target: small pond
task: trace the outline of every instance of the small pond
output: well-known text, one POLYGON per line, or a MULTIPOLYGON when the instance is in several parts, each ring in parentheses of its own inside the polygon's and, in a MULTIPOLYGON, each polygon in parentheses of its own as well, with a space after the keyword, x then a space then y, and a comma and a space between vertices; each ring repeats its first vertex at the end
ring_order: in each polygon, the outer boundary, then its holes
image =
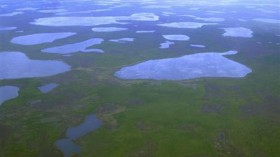
POLYGON ((72 127, 68 128, 66 132, 66 138, 60 139, 55 142, 55 144, 60 151, 63 152, 64 156, 65 157, 71 157, 71 154, 79 154, 81 149, 79 146, 74 143, 74 139, 75 140, 97 129, 102 125, 102 121, 98 119, 95 115, 90 115, 88 116, 87 116, 82 124, 72 127))
POLYGON ((14 86, 0 86, 0 106, 5 102, 12 99, 16 98, 18 96, 19 88, 14 86))
POLYGON ((50 83, 39 87, 38 88, 42 93, 46 93, 50 92, 56 88, 57 86, 58 88, 58 84, 54 83, 50 83))

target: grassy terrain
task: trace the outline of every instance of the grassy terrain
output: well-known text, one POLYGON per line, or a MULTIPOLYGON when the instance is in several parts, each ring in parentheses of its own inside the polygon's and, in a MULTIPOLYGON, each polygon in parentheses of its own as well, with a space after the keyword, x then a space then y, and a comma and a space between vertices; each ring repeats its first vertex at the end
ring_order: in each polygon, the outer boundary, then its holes
POLYGON ((104 125, 100 129, 81 138, 76 141, 82 148, 82 156, 102 156, 106 157, 127 156, 216 156, 230 156, 234 157, 247 156, 264 156, 275 157, 279 155, 279 146, 280 130, 279 123, 280 81, 276 79, 280 74, 274 67, 279 67, 280 59, 278 54, 274 54, 258 57, 248 62, 252 65, 253 73, 242 79, 213 78, 174 82, 170 81, 121 81, 111 76, 115 68, 110 68, 111 64, 118 67, 120 60, 113 60, 112 56, 120 58, 124 55, 105 55, 93 55, 94 62, 67 73, 43 79, 29 79, 2 81, 1 83, 16 85, 22 88, 19 98, 8 102, 1 106, 0 114, 1 144, 0 151, 2 156, 61 156, 60 152, 54 147, 54 141, 63 136, 68 127, 80 123, 87 114, 96 113, 98 117, 104 121, 104 125), (48 94, 41 94, 36 88, 41 84, 52 81, 61 84, 56 90, 48 94), (102 107, 107 105, 114 106, 106 112, 98 112, 102 107), (109 63, 96 61, 100 58, 113 61, 109 63))
MULTIPOLYGON (((54 54, 43 54, 39 50, 50 45, 26 47, 1 43, 1 49, 7 51, 22 51, 27 53, 32 59, 55 59, 64 61, 72 66, 73 70, 69 72, 50 77, 29 79, 7 80, 0 81, 0 85, 14 85, 20 87, 20 93, 18 98, 7 102, 0 107, 0 157, 11 157, 16 156, 29 157, 33 156, 48 157, 62 156, 61 152, 56 149, 54 143, 57 139, 64 137, 67 128, 81 123, 86 115, 94 113, 104 122, 101 128, 75 141, 82 149, 80 156, 115 157, 242 157, 278 157, 280 153, 279 147, 280 131, 280 74, 279 69, 280 63, 279 46, 272 46, 268 44, 258 45, 256 41, 263 38, 262 34, 256 34, 256 38, 248 40, 232 39, 221 40, 220 38, 211 36, 217 32, 203 33, 196 35, 194 31, 188 32, 194 42, 200 40, 207 45, 207 50, 199 50, 188 47, 188 43, 179 43, 171 49, 160 51, 152 45, 160 44, 146 41, 162 41, 161 35, 172 30, 160 30, 158 36, 139 36, 139 40, 127 44, 105 43, 96 47, 105 49, 106 54, 74 54, 70 58, 54 54), (238 50, 239 54, 228 57, 252 68, 253 72, 244 78, 240 79, 224 78, 209 78, 181 81, 163 81, 141 80, 126 81, 117 79, 113 76, 114 72, 123 66, 137 63, 150 59, 173 57, 199 52, 227 51, 231 49, 238 50), (47 94, 41 94, 37 87, 50 82, 54 82, 59 84, 58 88, 47 94), (146 45, 141 47, 136 45, 146 45)), ((80 37, 66 39, 70 41, 81 41, 80 37)), ((4 34, 4 39, 8 39, 15 34, 4 34)), ((109 38, 98 34, 96 37, 109 38)), ((92 35, 82 37, 86 39, 92 35)))

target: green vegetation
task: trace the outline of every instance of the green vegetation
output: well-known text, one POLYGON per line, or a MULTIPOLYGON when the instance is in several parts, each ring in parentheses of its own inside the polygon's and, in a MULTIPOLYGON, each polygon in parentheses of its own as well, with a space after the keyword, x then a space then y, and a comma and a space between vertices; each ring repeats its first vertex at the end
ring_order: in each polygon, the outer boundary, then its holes
MULTIPOLYGON (((81 122, 85 116, 91 113, 96 113, 105 123, 100 129, 81 138, 76 141, 82 148, 82 156, 116 157, 130 156, 134 157, 141 156, 167 156, 222 156, 238 157, 243 156, 266 156, 275 157, 280 154, 278 141, 280 137, 279 116, 280 89, 279 72, 274 68, 279 66, 280 60, 278 53, 246 60, 253 69, 253 73, 242 79, 213 78, 184 81, 152 81, 148 80, 122 81, 113 77, 113 72, 122 64, 135 62, 133 55, 127 55, 121 54, 107 54, 101 55, 95 54, 77 55, 68 59, 74 66, 77 62, 89 64, 82 66, 76 66, 73 71, 52 77, 39 79, 29 79, 2 81, 1 84, 7 83, 21 87, 19 98, 10 101, 1 106, 0 114, 1 144, 0 151, 2 156, 61 156, 60 152, 55 148, 54 143, 57 139, 63 137, 66 129, 81 122), (43 82, 56 82, 61 85, 55 90, 47 94, 42 94, 36 89, 43 82), (112 111, 105 112, 98 112, 102 106, 108 105, 115 106, 112 111), (213 107, 207 108, 206 104, 213 107), (85 58, 85 62, 80 61, 85 58)), ((244 59, 245 54, 239 57, 244 59)))
MULTIPOLYGON (((280 79, 279 68, 280 64, 280 57, 277 48, 260 47, 256 44, 248 43, 244 40, 244 46, 232 47, 241 53, 229 57, 252 68, 253 72, 243 79, 221 78, 210 78, 180 81, 163 81, 141 80, 126 81, 117 79, 113 75, 116 70, 123 66, 137 63, 149 59, 173 57, 180 56, 185 54, 198 52, 198 50, 190 49, 184 44, 178 44, 171 50, 160 51, 145 41, 147 40, 159 41, 159 39, 141 38, 130 44, 124 44, 106 43, 98 47, 105 50, 106 54, 83 54, 79 53, 69 57, 52 54, 43 54, 37 51, 43 47, 36 46, 22 50, 22 46, 14 46, 16 50, 26 52, 31 58, 42 59, 60 59, 73 66, 73 70, 63 74, 45 78, 10 80, 0 80, 0 85, 8 84, 20 87, 20 94, 18 98, 7 102, 0 107, 0 157, 7 157, 20 156, 24 157, 39 156, 53 157, 62 155, 55 147, 54 142, 58 139, 63 137, 67 128, 79 124, 86 115, 94 113, 104 122, 103 126, 95 131, 75 141, 82 149, 81 157, 115 157, 215 157, 278 157, 280 153, 279 147, 280 131, 280 79), (37 87, 51 81, 59 84, 58 88, 47 94, 40 93, 37 87), (109 105, 109 109, 105 112, 102 108, 109 105), (145 44, 144 49, 138 46, 145 44), (250 51, 246 46, 250 45, 250 51)), ((206 52, 215 50, 219 51, 230 50, 223 47, 230 46, 224 43, 232 43, 231 39, 225 40, 218 44, 218 39, 208 40, 203 38, 205 45, 213 45, 206 52)), ((7 44, 2 47, 8 50, 11 45, 7 44)), ((193 40, 202 38, 194 36, 193 40)))

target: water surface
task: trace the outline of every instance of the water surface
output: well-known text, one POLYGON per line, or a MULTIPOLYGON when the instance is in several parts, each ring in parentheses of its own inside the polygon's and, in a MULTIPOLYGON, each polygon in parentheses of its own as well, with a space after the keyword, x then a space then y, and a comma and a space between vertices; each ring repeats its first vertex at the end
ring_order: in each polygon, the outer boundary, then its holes
POLYGON ((74 143, 74 139, 75 140, 97 129, 102 125, 102 121, 98 119, 95 115, 91 115, 87 116, 82 124, 72 127, 68 128, 66 134, 66 136, 67 138, 57 140, 55 143, 55 144, 60 151, 63 152, 64 156, 65 157, 70 157, 72 153, 79 154, 80 152, 80 147, 74 143))
POLYGON ((0 86, 0 106, 5 102, 12 99, 16 98, 18 96, 19 88, 15 86, 0 86))
POLYGON ((153 13, 135 13, 128 16, 94 16, 82 17, 84 16, 78 17, 48 17, 36 19, 33 23, 32 21, 31 24, 37 25, 50 26, 96 26, 100 25, 119 24, 125 24, 127 23, 122 21, 155 21, 159 20, 159 17, 153 13))
POLYGON ((28 58, 24 53, 20 52, 0 52, 0 80, 5 79, 15 79, 26 78, 39 77, 43 77, 50 76, 65 72, 70 70, 71 67, 63 62, 59 61, 51 60, 33 60, 28 58))
POLYGON ((254 36, 252 35, 253 33, 250 29, 241 27, 236 27, 238 28, 224 28, 225 32, 223 35, 223 36, 236 37, 250 38, 254 36))
POLYGON ((57 140, 55 143, 56 147, 64 154, 64 157, 71 157, 75 154, 78 155, 76 154, 80 154, 81 150, 81 148, 71 140, 69 139, 59 139, 61 140, 57 140))
POLYGON ((184 28, 195 29, 200 28, 204 26, 211 25, 215 25, 218 23, 207 23, 191 22, 171 22, 173 23, 168 23, 158 24, 158 26, 166 27, 177 28, 184 28))
POLYGON ((254 21, 266 23, 276 24, 280 24, 280 19, 276 19, 262 18, 256 18, 252 20, 254 20, 254 21))
POLYGON ((168 40, 184 41, 186 41, 190 39, 188 36, 184 35, 163 35, 164 38, 168 40))
POLYGON ((56 40, 66 38, 74 35, 77 33, 71 32, 63 32, 59 33, 41 33, 28 35, 15 37, 10 41, 15 44, 26 45, 33 45, 46 43, 50 43, 56 40))
MULTIPOLYGON (((50 53, 65 54, 69 54, 77 52, 89 52, 92 50, 87 48, 92 46, 95 45, 101 44, 104 40, 100 38, 93 38, 80 42, 76 43, 68 44, 65 45, 52 47, 41 50, 43 52, 50 53)), ((97 49, 93 49, 92 52, 95 52, 96 50, 97 49)))
POLYGON ((38 88, 42 93, 46 93, 50 92, 59 86, 57 85, 59 84, 54 83, 50 83, 39 87, 38 88))
POLYGON ((0 31, 5 31, 14 30, 18 28, 16 27, 8 27, 0 26, 0 31))
POLYGON ((98 32, 114 32, 123 31, 127 30, 127 28, 115 27, 96 27, 91 29, 93 30, 91 31, 98 32))
POLYGON ((136 39, 132 38, 122 38, 118 39, 112 39, 108 41, 120 43, 132 42, 136 39))
POLYGON ((191 47, 201 48, 205 48, 207 46, 203 45, 195 44, 190 44, 191 47))
POLYGON ((167 41, 163 43, 161 43, 159 48, 162 49, 166 49, 170 47, 170 45, 173 45, 175 43, 173 42, 167 41))
POLYGON ((229 51, 224 53, 211 52, 207 53, 199 53, 190 55, 186 55, 181 57, 164 59, 152 60, 146 61, 132 66, 124 67, 115 73, 115 76, 122 79, 142 79, 165 80, 182 80, 199 78, 208 77, 230 77, 235 78, 244 77, 253 70, 239 63, 224 57, 224 55, 231 55, 237 53, 236 51, 229 51))

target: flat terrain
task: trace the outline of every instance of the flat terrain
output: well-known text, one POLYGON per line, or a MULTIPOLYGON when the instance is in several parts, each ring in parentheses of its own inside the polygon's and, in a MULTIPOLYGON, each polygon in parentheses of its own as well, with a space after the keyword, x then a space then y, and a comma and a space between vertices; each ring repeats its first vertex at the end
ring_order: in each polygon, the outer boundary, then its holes
POLYGON ((33 2, 3 2, 0 9, 0 26, 7 27, 0 34, 0 53, 7 52, 21 52, 34 60, 51 60, 64 63, 71 66, 71 70, 51 76, 41 77, 6 79, 0 78, 0 86, 14 86, 19 88, 19 94, 17 98, 4 102, 0 107, 0 157, 59 157, 64 155, 56 146, 55 141, 64 138, 68 128, 81 124, 87 116, 93 114, 102 121, 102 126, 91 132, 72 141, 82 149, 80 153, 73 156, 92 157, 244 157, 278 157, 280 153, 279 147, 280 131, 280 36, 279 23, 273 21, 269 23, 254 21, 253 18, 279 19, 279 5, 256 5, 247 3, 235 5, 209 6, 205 4, 176 4, 164 3, 155 7, 149 3, 131 2, 92 2, 52 2, 48 3, 39 1, 33 2), (150 60, 173 58, 199 53, 214 52, 221 53, 232 50, 239 51, 234 55, 225 55, 226 58, 248 67, 253 71, 242 78, 220 77, 211 77, 177 80, 158 80, 136 79, 124 80, 116 77, 115 73, 124 67, 135 65, 150 60), (30 24, 38 19, 59 16, 99 16, 123 16, 124 21, 120 21, 128 24, 103 24, 96 26, 51 26, 30 24), (53 42, 29 46, 16 44, 10 42, 14 37, 39 33, 50 33, 52 32, 74 32, 78 34, 53 42), (100 49, 105 53, 79 51, 66 55, 55 53, 45 53, 40 51, 47 48, 81 42, 93 38, 99 38, 104 40, 101 44, 89 46, 87 50, 100 49), (223 36, 224 28, 237 28, 241 26, 252 30, 252 37, 235 37, 223 36), (218 23, 214 25, 206 25, 200 28, 172 28, 157 25, 175 22, 183 22, 218 23), (180 34, 187 35, 190 39, 186 41, 176 41, 167 49, 160 49, 160 44, 168 41, 162 36, 168 34, 180 34), (114 32, 93 32, 92 27, 125 27, 128 29, 114 32), (160 17, 158 21, 155 17, 140 17, 134 21, 129 18, 133 13, 151 13, 160 17), (57 84, 56 88, 47 93, 43 93, 37 88, 51 83, 57 84), (111 39, 132 38, 136 40, 121 43, 111 42, 111 39), (223 18, 212 21, 198 21, 202 18, 223 18), (100 10, 109 8, 112 10, 100 12, 90 12, 90 10, 100 10), (192 47, 191 44, 204 45, 206 47, 192 47), (141 34, 135 31, 155 31, 141 34), (196 17, 184 16, 180 15, 192 15, 196 17), (73 5, 78 7, 71 10, 73 5), (270 11, 274 13, 264 13, 270 11), (64 9, 69 11, 60 11, 64 9))

